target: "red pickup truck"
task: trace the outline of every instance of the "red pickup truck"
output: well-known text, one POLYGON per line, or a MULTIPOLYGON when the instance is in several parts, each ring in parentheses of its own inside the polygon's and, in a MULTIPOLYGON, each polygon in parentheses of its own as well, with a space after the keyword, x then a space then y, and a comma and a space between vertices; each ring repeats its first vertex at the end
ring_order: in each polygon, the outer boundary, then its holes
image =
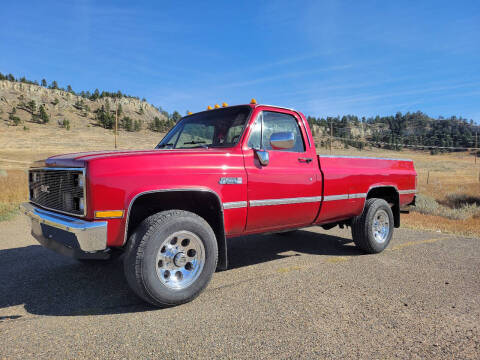
POLYGON ((329 229, 337 225, 351 225, 354 243, 366 253, 377 253, 385 249, 391 240, 394 228, 400 226, 400 208, 415 202, 416 174, 412 160, 317 155, 310 129, 304 115, 295 110, 253 103, 245 105, 227 106, 188 115, 182 119, 153 150, 90 152, 53 156, 29 171, 30 202, 22 205, 23 212, 32 219, 32 235, 45 247, 81 260, 110 258, 116 252, 122 251, 126 278, 133 291, 146 301, 158 306, 171 306, 191 301, 206 287, 215 269, 227 269, 227 239, 255 233, 280 232, 316 225, 329 229))

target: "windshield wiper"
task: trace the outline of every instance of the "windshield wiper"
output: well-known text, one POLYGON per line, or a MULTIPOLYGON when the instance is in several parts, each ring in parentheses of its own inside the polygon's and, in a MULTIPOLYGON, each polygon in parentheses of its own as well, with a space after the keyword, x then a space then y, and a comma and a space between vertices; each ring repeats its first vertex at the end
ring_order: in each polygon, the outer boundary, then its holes
POLYGON ((193 141, 193 140, 190 142, 186 142, 183 144, 190 144, 188 145, 193 144, 191 145, 198 144, 204 144, 207 142, 203 141, 193 141))

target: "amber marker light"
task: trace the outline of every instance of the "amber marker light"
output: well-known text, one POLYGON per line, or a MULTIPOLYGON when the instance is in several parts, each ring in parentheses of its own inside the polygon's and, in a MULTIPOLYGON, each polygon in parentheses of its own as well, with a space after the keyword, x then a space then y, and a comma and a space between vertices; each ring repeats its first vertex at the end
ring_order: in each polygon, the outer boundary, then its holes
POLYGON ((189 111, 188 113, 187 111, 187 115, 192 115, 193 113, 189 111))
POLYGON ((225 102, 223 102, 222 105, 222 107, 228 107, 228 104, 225 102))
POLYGON ((212 106, 208 105, 210 106, 207 106, 207 110, 212 110, 213 109, 212 106))
POLYGON ((214 108, 217 109, 221 107, 219 106, 221 105, 215 104, 214 108))
POLYGON ((124 213, 124 211, 122 210, 109 210, 107 211, 95 211, 95 218, 122 218, 124 213))
POLYGON ((250 104, 257 104, 257 102, 255 98, 252 98, 250 102, 250 104))

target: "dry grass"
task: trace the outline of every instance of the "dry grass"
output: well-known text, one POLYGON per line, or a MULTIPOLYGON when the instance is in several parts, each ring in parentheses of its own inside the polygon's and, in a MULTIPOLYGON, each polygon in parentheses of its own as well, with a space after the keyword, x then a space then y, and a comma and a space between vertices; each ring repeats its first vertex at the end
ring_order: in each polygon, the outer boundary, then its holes
POLYGON ((18 212, 18 204, 28 199, 28 187, 26 171, 22 170, 0 170, 0 221, 9 219, 18 212))
POLYGON ((404 226, 415 229, 430 230, 467 236, 480 237, 480 218, 471 218, 464 220, 453 220, 439 216, 422 214, 415 212, 410 212, 412 213, 402 215, 402 226, 404 226))

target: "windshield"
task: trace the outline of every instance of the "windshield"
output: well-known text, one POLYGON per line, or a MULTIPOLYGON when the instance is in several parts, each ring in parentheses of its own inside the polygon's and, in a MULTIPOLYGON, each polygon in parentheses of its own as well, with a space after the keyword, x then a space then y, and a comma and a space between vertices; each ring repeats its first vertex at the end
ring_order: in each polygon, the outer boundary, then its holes
POLYGON ((188 116, 180 120, 178 124, 171 130, 157 146, 156 149, 179 149, 209 147, 232 147, 237 144, 242 134, 251 110, 250 106, 234 106, 236 107, 223 108, 199 113, 188 116))

